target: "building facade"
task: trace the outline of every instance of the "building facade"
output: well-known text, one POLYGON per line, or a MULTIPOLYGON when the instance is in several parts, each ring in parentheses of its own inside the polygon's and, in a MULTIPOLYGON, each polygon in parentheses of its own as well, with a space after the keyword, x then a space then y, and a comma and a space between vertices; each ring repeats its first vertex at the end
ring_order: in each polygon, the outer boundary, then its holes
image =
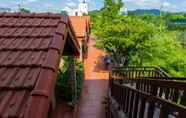
POLYGON ((75 7, 69 6, 66 8, 66 10, 69 16, 83 16, 84 14, 88 14, 88 4, 87 0, 81 0, 79 4, 75 7))

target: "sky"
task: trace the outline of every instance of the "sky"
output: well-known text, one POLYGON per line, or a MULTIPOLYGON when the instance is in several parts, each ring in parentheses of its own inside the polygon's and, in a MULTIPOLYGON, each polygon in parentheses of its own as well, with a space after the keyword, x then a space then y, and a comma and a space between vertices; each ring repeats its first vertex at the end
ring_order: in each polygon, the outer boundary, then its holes
MULTIPOLYGON (((14 10, 18 9, 18 4, 21 3, 24 7, 29 9, 34 12, 58 12, 64 9, 68 6, 73 7, 77 6, 77 4, 82 0, 0 0, 0 7, 11 8, 14 10)), ((123 0, 125 4, 125 7, 130 10, 139 9, 152 9, 154 8, 159 9, 161 6, 163 10, 174 12, 186 11, 186 0, 123 0)), ((89 3, 89 10, 97 10, 103 7, 104 2, 103 1, 105 0, 87 0, 89 3)))

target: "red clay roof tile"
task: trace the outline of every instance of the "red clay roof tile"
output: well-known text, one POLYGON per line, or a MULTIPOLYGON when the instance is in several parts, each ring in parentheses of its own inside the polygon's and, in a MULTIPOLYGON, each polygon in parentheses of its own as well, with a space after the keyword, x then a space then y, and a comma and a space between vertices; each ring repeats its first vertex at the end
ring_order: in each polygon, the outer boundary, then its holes
POLYGON ((90 32, 88 30, 90 27, 90 17, 88 16, 71 16, 70 19, 75 32, 77 38, 82 40, 82 38, 83 38, 87 35, 85 34, 90 32))
POLYGON ((55 83, 59 61, 60 59, 60 55, 64 48, 65 43, 70 41, 66 41, 69 34, 71 34, 70 40, 74 47, 75 52, 79 54, 79 46, 77 41, 69 27, 70 27, 70 23, 68 17, 63 16, 56 14, 43 13, 39 14, 13 13, 0 13, 0 78, 0 118, 14 117, 15 118, 46 118, 48 111, 55 83))

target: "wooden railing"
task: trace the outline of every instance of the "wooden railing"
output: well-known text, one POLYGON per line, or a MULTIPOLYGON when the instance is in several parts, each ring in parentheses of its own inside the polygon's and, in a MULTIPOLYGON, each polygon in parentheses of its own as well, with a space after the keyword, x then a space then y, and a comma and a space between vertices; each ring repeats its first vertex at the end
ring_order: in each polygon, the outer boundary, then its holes
POLYGON ((132 78, 147 77, 169 77, 169 75, 159 67, 152 67, 154 66, 146 67, 134 67, 130 66, 132 67, 115 67, 112 69, 112 73, 110 74, 121 75, 123 77, 132 78))
POLYGON ((171 78, 164 72, 160 69, 152 67, 128 67, 126 68, 116 68, 110 73, 109 90, 109 103, 107 117, 110 118, 126 118, 124 117, 133 118, 154 118, 152 117, 161 118, 186 118, 186 83, 185 78, 171 78))

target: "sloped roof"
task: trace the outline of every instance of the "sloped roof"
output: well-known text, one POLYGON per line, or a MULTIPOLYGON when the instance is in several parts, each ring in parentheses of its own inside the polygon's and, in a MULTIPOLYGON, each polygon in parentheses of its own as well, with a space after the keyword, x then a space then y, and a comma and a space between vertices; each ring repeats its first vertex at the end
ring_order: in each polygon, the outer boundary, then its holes
POLYGON ((90 23, 90 17, 88 16, 70 16, 70 19, 72 23, 72 25, 74 29, 76 36, 76 37, 81 38, 85 37, 86 33, 89 33, 90 23))
POLYGON ((67 42, 69 42, 72 49, 73 53, 79 53, 79 46, 74 33, 71 27, 68 17, 63 16, 56 14, 40 14, 6 13, 1 13, 0 16, 0 118, 6 118, 10 117, 17 118, 46 118, 48 114, 48 111, 51 99, 55 84, 60 57, 63 52, 68 51, 64 48, 67 42))

